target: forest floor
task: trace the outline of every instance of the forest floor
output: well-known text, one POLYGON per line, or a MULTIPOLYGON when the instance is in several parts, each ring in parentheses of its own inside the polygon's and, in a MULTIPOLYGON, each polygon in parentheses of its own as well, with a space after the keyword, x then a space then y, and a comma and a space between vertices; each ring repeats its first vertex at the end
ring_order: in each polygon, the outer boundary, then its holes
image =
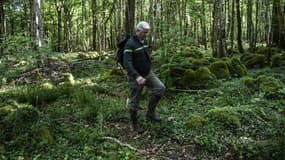
MULTIPOLYGON (((61 54, 49 59, 43 59, 33 56, 7 56, 2 58, 0 62, 0 76, 1 80, 0 97, 0 159, 124 159, 189 159, 193 160, 200 159, 271 159, 270 157, 284 158, 285 104, 285 98, 269 96, 259 89, 252 89, 245 85, 244 78, 234 78, 226 80, 220 80, 220 86, 207 90, 187 90, 183 91, 168 89, 157 110, 164 121, 156 123, 148 122, 145 117, 148 95, 148 91, 144 90, 139 112, 139 122, 146 131, 142 134, 138 134, 131 131, 128 108, 127 109, 128 86, 125 75, 122 70, 117 69, 113 58, 99 58, 80 60, 77 53, 69 54, 61 54), (27 104, 29 109, 21 111, 27 104)), ((266 67, 257 69, 250 69, 246 77, 255 79, 262 75, 275 78, 278 82, 285 83, 284 68, 275 68, 266 67)), ((155 65, 154 71, 159 75, 159 64, 155 65)), ((285 95, 285 87, 277 92, 285 95)))

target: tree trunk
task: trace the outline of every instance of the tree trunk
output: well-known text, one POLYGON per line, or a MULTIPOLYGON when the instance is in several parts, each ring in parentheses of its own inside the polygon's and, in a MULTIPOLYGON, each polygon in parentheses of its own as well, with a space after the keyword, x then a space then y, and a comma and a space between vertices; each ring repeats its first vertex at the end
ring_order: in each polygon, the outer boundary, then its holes
POLYGON ((252 50, 253 48, 253 29, 252 14, 252 7, 253 5, 252 0, 248 0, 247 3, 248 3, 247 6, 247 38, 249 45, 249 49, 252 50))
POLYGON ((269 21, 269 14, 268 16, 269 8, 269 0, 263 0, 264 6, 265 7, 264 11, 265 9, 264 14, 265 29, 264 34, 264 39, 267 45, 267 47, 270 43, 270 39, 271 35, 270 37, 269 21))
POLYGON ((259 1, 257 0, 256 3, 256 15, 255 19, 256 17, 255 26, 255 30, 254 35, 253 46, 254 50, 255 50, 257 42, 258 42, 258 33, 260 33, 258 22, 259 23, 258 19, 259 21, 259 1))
POLYGON ((125 16, 126 16, 125 29, 126 35, 132 35, 133 33, 134 26, 135 24, 134 25, 135 11, 135 0, 127 0, 125 16))
POLYGON ((4 51, 4 46, 5 30, 5 26, 4 22, 5 24, 5 18, 4 20, 5 16, 4 7, 4 2, 1 0, 0 3, 0 57, 3 55, 4 51))
POLYGON ((62 48, 61 45, 61 41, 62 37, 61 39, 62 25, 62 6, 61 2, 59 2, 56 0, 55 1, 55 5, 57 13, 57 39, 56 50, 57 52, 61 52, 62 51, 61 48, 62 48))
POLYGON ((97 50, 97 42, 96 44, 97 40, 96 42, 97 34, 97 0, 92 0, 92 20, 93 24, 92 29, 92 46, 93 50, 97 50))
POLYGON ((216 0, 214 1, 213 12, 213 16, 212 31, 212 37, 211 41, 213 53, 213 55, 212 53, 213 57, 217 57, 218 47, 217 42, 218 38, 218 34, 217 32, 219 31, 215 30, 218 28, 217 24, 218 26, 217 19, 218 19, 217 14, 217 4, 218 4, 216 0))
POLYGON ((223 4, 223 0, 221 0, 219 1, 220 9, 220 26, 219 31, 220 29, 219 34, 219 50, 218 57, 225 57, 227 56, 226 45, 226 40, 225 25, 226 25, 225 20, 225 16, 223 4))
POLYGON ((65 1, 63 5, 64 17, 64 52, 67 53, 71 51, 71 44, 72 38, 71 34, 72 22, 72 5, 71 1, 65 1))
POLYGON ((242 21, 240 11, 240 0, 236 0, 236 4, 237 18, 237 27, 238 31, 237 35, 238 49, 240 53, 243 53, 244 52, 242 44, 242 25, 241 27, 242 21))
POLYGON ((230 20, 231 18, 231 22, 230 29, 231 27, 230 31, 230 35, 231 43, 230 54, 234 53, 233 52, 233 50, 234 42, 233 44, 234 40, 234 36, 235 30, 234 31, 235 27, 234 25, 235 19, 235 0, 232 0, 232 12, 231 16, 230 20))
POLYGON ((42 36, 43 38, 42 29, 42 20, 40 10, 40 0, 32 0, 30 1, 31 7, 31 29, 32 47, 35 50, 37 50, 39 46, 40 48, 42 45, 42 36))
POLYGON ((272 43, 271 41, 272 46, 276 46, 277 47, 279 45, 280 37, 279 38, 280 34, 280 0, 275 0, 273 1, 272 16, 272 43))
POLYGON ((206 20, 205 5, 205 0, 202 0, 202 40, 205 50, 207 50, 207 40, 206 25, 206 20))

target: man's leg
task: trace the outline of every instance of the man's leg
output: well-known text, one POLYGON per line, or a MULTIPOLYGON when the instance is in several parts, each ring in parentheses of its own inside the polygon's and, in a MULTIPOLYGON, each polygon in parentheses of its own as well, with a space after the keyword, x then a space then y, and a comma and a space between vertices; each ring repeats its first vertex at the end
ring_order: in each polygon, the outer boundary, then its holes
POLYGON ((142 133, 144 131, 143 129, 139 127, 138 123, 137 114, 139 101, 141 93, 143 89, 143 86, 138 85, 135 79, 128 77, 128 81, 130 90, 130 98, 128 106, 129 106, 131 122, 132 122, 132 126, 133 130, 139 133, 142 133))
POLYGON ((160 117, 155 113, 155 110, 158 103, 162 96, 164 95, 165 91, 165 86, 153 72, 150 72, 149 75, 146 76, 146 87, 150 88, 152 92, 151 95, 148 106, 148 110, 146 115, 149 120, 157 121, 161 121, 160 117))

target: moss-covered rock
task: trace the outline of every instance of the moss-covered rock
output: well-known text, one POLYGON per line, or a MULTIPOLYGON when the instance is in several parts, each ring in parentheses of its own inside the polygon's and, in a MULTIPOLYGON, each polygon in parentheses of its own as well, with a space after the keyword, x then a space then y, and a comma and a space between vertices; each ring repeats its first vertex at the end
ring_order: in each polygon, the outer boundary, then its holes
POLYGON ((196 70, 199 68, 207 66, 212 62, 209 62, 209 60, 205 58, 200 58, 202 59, 196 59, 192 60, 192 62, 191 69, 196 70))
POLYGON ((217 80, 216 76, 212 73, 211 72, 207 67, 201 67, 203 68, 199 68, 195 73, 195 82, 194 84, 195 88, 203 89, 208 88, 212 88, 217 86, 217 80))
POLYGON ((211 72, 215 74, 215 76, 219 79, 226 79, 230 78, 230 73, 227 63, 224 61, 217 61, 209 65, 209 68, 211 72))
POLYGON ((256 81, 255 81, 258 86, 260 89, 260 90, 264 92, 266 97, 269 98, 277 99, 280 98, 285 98, 285 95, 278 91, 284 88, 284 84, 279 80, 273 77, 269 76, 262 75, 258 77, 257 77, 256 81))
POLYGON ((187 88, 191 88, 191 85, 192 87, 194 80, 195 82, 195 71, 191 70, 193 69, 189 69, 185 71, 182 77, 178 83, 179 83, 179 85, 187 88))
POLYGON ((4 131, 4 135, 0 136, 6 140, 10 140, 19 135, 23 132, 30 130, 30 127, 39 120, 39 114, 38 112, 33 106, 24 104, 17 104, 17 106, 7 105, 3 107, 2 106, 0 110, 1 118, 1 127, 4 131))
POLYGON ((222 124, 225 128, 228 128, 239 129, 241 126, 240 118, 238 112, 237 112, 231 107, 216 107, 218 108, 210 109, 205 115, 208 120, 208 123, 212 123, 211 122, 222 124))
POLYGON ((200 115, 195 114, 193 115, 192 115, 186 123, 186 126, 189 128, 198 127, 202 126, 205 121, 205 118, 204 117, 200 115))
POLYGON ((240 59, 241 59, 241 62, 243 62, 247 68, 260 68, 265 67, 267 63, 266 58, 266 56, 265 55, 255 54, 246 54, 242 55, 240 59))
POLYGON ((82 53, 79 53, 77 58, 82 59, 92 59, 97 58, 101 55, 97 52, 86 52, 82 53))
POLYGON ((241 63, 239 59, 237 58, 233 58, 230 60, 229 69, 232 77, 241 77, 247 74, 247 69, 245 65, 241 63))
POLYGON ((204 57, 202 53, 201 54, 201 49, 197 47, 193 46, 182 46, 178 48, 178 51, 182 53, 180 54, 184 57, 191 57, 196 59, 200 59, 204 57))
POLYGON ((255 79, 250 77, 246 77, 242 78, 242 80, 243 84, 249 88, 254 90, 257 89, 257 86, 255 82, 255 79))
POLYGON ((63 83, 68 83, 73 85, 74 83, 75 85, 75 81, 73 75, 70 73, 64 73, 60 74, 58 81, 58 82, 63 83))

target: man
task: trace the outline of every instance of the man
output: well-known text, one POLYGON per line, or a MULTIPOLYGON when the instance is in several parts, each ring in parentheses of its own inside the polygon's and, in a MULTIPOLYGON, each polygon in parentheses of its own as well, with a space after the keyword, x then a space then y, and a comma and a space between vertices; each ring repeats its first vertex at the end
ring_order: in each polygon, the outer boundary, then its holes
POLYGON ((163 95, 165 91, 165 86, 151 70, 151 59, 150 50, 145 39, 148 32, 149 32, 150 26, 147 22, 142 21, 137 24, 135 35, 132 36, 127 42, 124 49, 124 59, 123 64, 128 73, 128 80, 130 91, 130 99, 129 103, 130 115, 132 123, 132 127, 135 132, 141 133, 145 130, 139 127, 137 117, 138 106, 141 93, 144 87, 145 86, 152 91, 148 106, 148 110, 146 116, 148 120, 155 121, 161 121, 160 117, 155 113, 156 106, 163 95))

